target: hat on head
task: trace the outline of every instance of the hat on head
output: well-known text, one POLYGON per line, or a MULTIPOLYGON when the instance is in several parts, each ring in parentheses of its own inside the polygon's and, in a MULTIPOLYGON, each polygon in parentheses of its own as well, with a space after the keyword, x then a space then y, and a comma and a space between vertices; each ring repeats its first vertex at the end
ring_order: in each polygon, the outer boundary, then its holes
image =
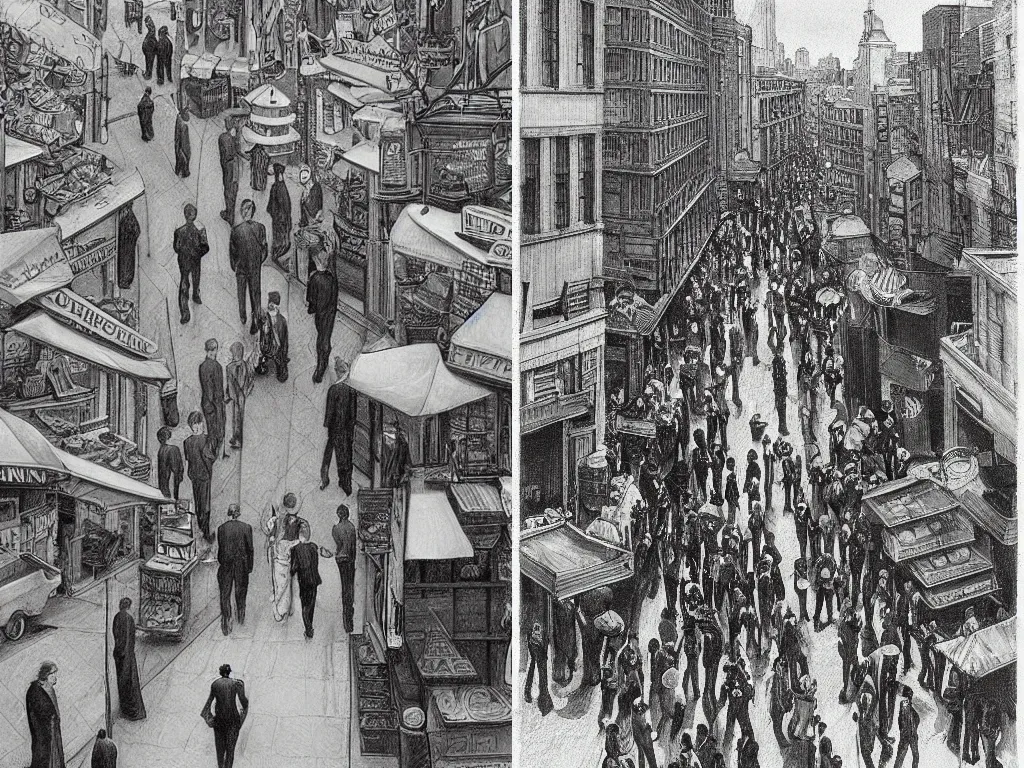
POLYGON ((268 302, 279 306, 281 302, 281 294, 277 291, 272 291, 268 293, 268 302))

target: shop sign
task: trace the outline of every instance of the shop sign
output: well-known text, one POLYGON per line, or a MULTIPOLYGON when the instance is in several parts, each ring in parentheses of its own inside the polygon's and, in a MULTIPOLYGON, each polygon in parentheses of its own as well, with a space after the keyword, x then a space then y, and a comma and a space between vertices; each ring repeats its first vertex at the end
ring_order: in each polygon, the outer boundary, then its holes
POLYGON ((455 47, 455 42, 453 37, 446 43, 439 39, 431 39, 417 48, 417 56, 420 63, 426 70, 436 70, 450 65, 454 61, 455 47))
POLYGON ((398 25, 398 19, 396 10, 393 2, 389 7, 374 18, 371 24, 371 31, 376 35, 381 35, 391 30, 398 25))
POLYGON ((76 277, 81 274, 89 271, 96 267, 112 260, 116 252, 116 241, 112 239, 103 242, 96 246, 76 255, 69 254, 68 259, 72 273, 76 277))
POLYGON ((35 468, 8 466, 0 466, 0 483, 5 483, 21 485, 35 485, 44 486, 49 484, 54 478, 54 474, 48 470, 35 468))
POLYGON ((512 378, 512 364, 511 360, 502 356, 472 350, 456 345, 452 345, 449 354, 448 362, 451 367, 463 370, 481 377, 507 384, 511 384, 512 378))
POLYGON ((476 205, 468 205, 463 207, 461 215, 462 234, 493 242, 501 240, 511 241, 513 236, 511 217, 504 215, 499 211, 476 205))
POLYGON ((620 414, 616 416, 616 429, 619 433, 631 435, 644 438, 654 439, 656 436, 656 426, 653 421, 644 419, 629 419, 620 414))
POLYGON ((384 187, 405 189, 408 185, 408 176, 406 159, 405 132, 382 131, 381 140, 381 182, 384 187))
POLYGON ((463 179, 470 194, 488 189, 491 185, 491 164, 494 146, 490 136, 483 138, 462 138, 446 142, 432 153, 436 159, 434 165, 435 172, 442 170, 447 170, 463 179))
POLYGON ((383 554, 389 552, 391 548, 392 516, 395 501, 393 489, 361 489, 358 493, 358 535, 364 546, 365 551, 371 554, 383 554))
POLYGON ((53 250, 39 248, 38 253, 34 253, 31 260, 23 259, 13 266, 0 272, 0 287, 14 290, 30 282, 66 259, 55 239, 52 240, 53 250))
POLYGON ((400 56, 397 51, 379 37, 375 37, 367 42, 357 40, 350 38, 343 38, 340 42, 340 48, 334 53, 341 58, 363 64, 387 72, 398 72, 400 67, 400 56))
POLYGON ((57 316, 68 321, 77 328, 91 333, 135 355, 150 358, 158 352, 157 345, 128 326, 115 319, 73 292, 65 288, 36 299, 39 304, 57 316))

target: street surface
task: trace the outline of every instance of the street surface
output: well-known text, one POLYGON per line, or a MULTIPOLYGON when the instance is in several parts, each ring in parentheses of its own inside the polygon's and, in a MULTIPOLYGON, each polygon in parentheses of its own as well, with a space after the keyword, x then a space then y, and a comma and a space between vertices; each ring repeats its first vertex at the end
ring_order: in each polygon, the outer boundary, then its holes
MULTIPOLYGON (((550 683, 555 710, 543 718, 535 703, 520 706, 520 765, 559 768, 597 768, 604 758, 604 737, 597 727, 602 695, 599 687, 580 686, 581 664, 572 682, 565 687, 550 683)), ((842 756, 845 766, 857 766, 856 726, 852 719, 854 704, 843 705, 837 700, 842 678, 835 623, 816 633, 810 623, 799 624, 812 678, 818 680, 817 711, 827 725, 836 755, 842 756)), ((748 449, 761 446, 752 443, 748 419, 757 412, 769 423, 766 432, 774 441, 778 434, 771 373, 771 352, 767 345, 767 320, 763 280, 759 292, 759 367, 747 358, 741 378, 741 410, 730 402, 729 439, 730 455, 737 460, 737 473, 741 486, 748 449)), ((948 715, 929 692, 922 690, 916 681, 921 665, 913 643, 914 667, 898 681, 913 688, 915 706, 921 717, 920 740, 921 765, 927 768, 957 766, 956 756, 944 744, 948 715)), ((780 756, 768 710, 766 661, 752 661, 755 695, 750 707, 752 725, 760 748, 759 759, 762 768, 803 766, 801 746, 790 748, 780 756)), ((784 495, 778 467, 772 509, 766 520, 766 529, 776 532, 776 543, 783 557, 781 568, 787 592, 787 602, 798 615, 799 607, 793 589, 793 564, 799 549, 792 515, 782 513, 784 495)), ((644 602, 639 635, 646 677, 650 678, 650 659, 646 651, 648 639, 658 636, 657 627, 666 600, 660 578, 658 598, 644 602)), ((797 403, 796 366, 787 343, 785 354, 789 376, 788 439, 794 445, 794 455, 804 455, 797 403)), ((819 390, 817 440, 827 458, 827 427, 836 415, 822 386, 819 390)), ((724 707, 717 720, 719 742, 728 766, 736 766, 735 746, 740 733, 737 725, 723 737, 726 715, 724 707)), ((679 737, 670 744, 665 736, 654 744, 661 768, 679 757, 679 737)), ((687 698, 684 730, 694 737, 696 724, 705 721, 701 703, 687 698)), ((1005 768, 1017 766, 1015 734, 1008 733, 998 753, 1005 768)), ((525 636, 520 641, 520 690, 529 661, 525 636)), ((746 531, 746 495, 741 500, 737 523, 746 531)), ((691 429, 704 426, 704 418, 691 418, 691 429)), ((808 605, 813 617, 813 592, 808 592, 808 605)), ((676 700, 685 701, 680 684, 676 700)), ((701 669, 701 692, 706 685, 701 669)), ((889 735, 898 736, 895 724, 889 735)), ((903 765, 910 767, 910 755, 903 765)))

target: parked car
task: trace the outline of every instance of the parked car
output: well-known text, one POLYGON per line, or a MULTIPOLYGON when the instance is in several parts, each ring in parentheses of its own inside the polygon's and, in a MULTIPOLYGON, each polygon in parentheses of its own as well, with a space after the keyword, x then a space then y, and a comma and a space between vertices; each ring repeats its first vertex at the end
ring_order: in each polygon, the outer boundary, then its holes
POLYGON ((0 547, 0 627, 8 640, 17 641, 25 635, 30 619, 40 614, 47 602, 61 584, 62 577, 60 569, 48 563, 31 553, 20 553, 5 547, 0 547))

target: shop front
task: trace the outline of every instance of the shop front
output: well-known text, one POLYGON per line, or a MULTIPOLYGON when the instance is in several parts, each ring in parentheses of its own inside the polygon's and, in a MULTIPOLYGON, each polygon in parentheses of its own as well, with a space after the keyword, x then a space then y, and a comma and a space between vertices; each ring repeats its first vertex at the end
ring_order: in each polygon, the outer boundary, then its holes
POLYGON ((4 160, 3 187, 0 191, 0 200, 3 204, 3 231, 18 231, 40 226, 40 213, 35 181, 39 173, 39 164, 35 162, 47 154, 45 149, 39 146, 12 136, 6 136, 4 140, 4 160))

